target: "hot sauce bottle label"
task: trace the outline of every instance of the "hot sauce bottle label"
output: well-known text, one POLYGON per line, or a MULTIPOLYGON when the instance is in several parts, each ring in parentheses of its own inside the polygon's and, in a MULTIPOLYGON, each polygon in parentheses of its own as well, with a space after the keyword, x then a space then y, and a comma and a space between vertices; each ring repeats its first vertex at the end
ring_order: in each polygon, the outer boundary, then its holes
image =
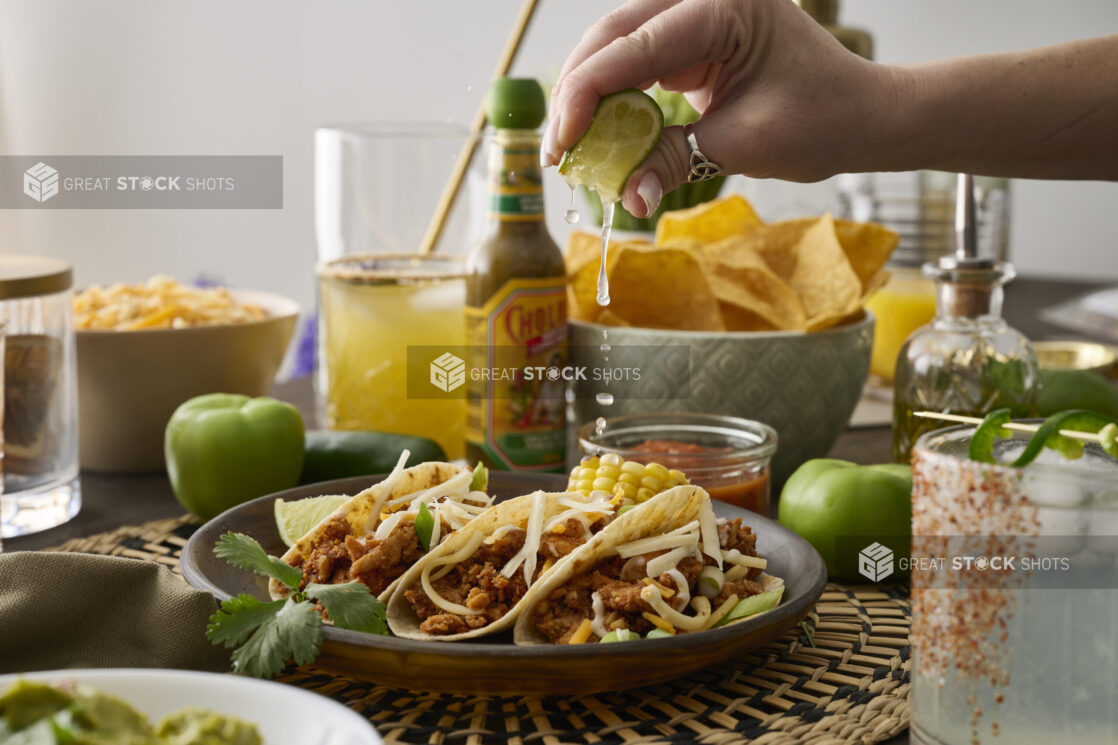
POLYGON ((539 163, 539 148, 509 147, 494 146, 490 153, 489 213, 491 217, 503 222, 518 221, 538 221, 543 219, 543 206, 542 173, 539 163))
POLYGON ((566 289, 561 278, 511 279, 480 308, 466 307, 467 338, 470 374, 467 408, 467 441, 481 448, 492 461, 507 469, 565 471, 565 426, 566 384, 561 373, 568 356, 566 289))

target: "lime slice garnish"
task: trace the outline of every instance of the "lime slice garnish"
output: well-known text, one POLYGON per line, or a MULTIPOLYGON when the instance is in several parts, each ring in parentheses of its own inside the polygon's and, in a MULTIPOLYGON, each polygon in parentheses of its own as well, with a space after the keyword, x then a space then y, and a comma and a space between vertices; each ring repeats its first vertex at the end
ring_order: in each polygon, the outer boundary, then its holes
POLYGON ((274 503, 274 514, 279 535, 286 546, 291 546, 308 533, 320 522, 351 498, 344 495, 327 495, 291 501, 287 501, 277 498, 274 503))
POLYGON ((604 204, 617 201, 629 178, 656 145, 663 127, 663 114, 655 100, 640 90, 632 89, 607 95, 600 100, 596 108, 588 130, 564 156, 559 166, 559 172, 571 186, 583 185, 596 190, 604 204))

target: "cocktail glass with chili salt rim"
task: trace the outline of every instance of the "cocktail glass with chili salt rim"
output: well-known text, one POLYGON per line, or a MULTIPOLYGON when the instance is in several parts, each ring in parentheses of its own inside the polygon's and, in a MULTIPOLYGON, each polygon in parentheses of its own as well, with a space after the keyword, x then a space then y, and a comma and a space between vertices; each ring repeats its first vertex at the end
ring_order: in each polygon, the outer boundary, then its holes
POLYGON ((588 456, 615 453, 625 459, 646 464, 654 462, 686 474, 690 482, 707 490, 711 497, 767 516, 770 512, 770 462, 777 448, 777 432, 764 423, 742 418, 704 414, 650 414, 621 416, 589 422, 579 428, 579 449, 588 456))
MULTIPOLYGON (((974 427, 956 427, 928 433, 919 439, 913 453, 912 645, 912 731, 915 742, 954 745, 1118 742, 1118 474, 1118 463, 1089 442, 1081 459, 1069 460, 1047 449, 1031 464, 1021 469, 969 460, 967 451, 974 427)), ((998 462, 1010 462, 1020 453, 1030 435, 1017 433, 994 446, 998 462)))

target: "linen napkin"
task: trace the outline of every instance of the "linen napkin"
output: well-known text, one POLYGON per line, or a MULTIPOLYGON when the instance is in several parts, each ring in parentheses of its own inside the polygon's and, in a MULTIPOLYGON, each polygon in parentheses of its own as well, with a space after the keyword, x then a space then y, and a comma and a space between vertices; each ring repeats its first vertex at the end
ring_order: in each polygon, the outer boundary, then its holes
POLYGON ((211 644, 204 636, 208 618, 218 606, 211 594, 193 588, 164 566, 139 560, 86 554, 24 551, 0 554, 0 673, 70 668, 129 667, 186 669, 229 672, 229 651, 211 644))

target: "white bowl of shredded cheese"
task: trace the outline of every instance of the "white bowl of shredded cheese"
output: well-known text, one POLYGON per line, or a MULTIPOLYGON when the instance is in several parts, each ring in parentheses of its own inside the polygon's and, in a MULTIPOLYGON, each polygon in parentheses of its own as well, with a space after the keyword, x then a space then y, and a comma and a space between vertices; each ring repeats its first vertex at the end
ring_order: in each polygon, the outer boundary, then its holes
POLYGON ((75 312, 78 376, 80 462, 83 469, 117 473, 155 471, 164 468, 163 431, 173 411, 183 402, 197 395, 219 392, 259 396, 269 393, 292 337, 299 310, 297 302, 275 294, 246 290, 203 290, 190 293, 165 292, 161 305, 158 296, 167 278, 154 278, 147 285, 155 284, 155 292, 113 292, 114 288, 91 288, 75 296, 75 312), (103 295, 89 300, 93 290, 103 295))

